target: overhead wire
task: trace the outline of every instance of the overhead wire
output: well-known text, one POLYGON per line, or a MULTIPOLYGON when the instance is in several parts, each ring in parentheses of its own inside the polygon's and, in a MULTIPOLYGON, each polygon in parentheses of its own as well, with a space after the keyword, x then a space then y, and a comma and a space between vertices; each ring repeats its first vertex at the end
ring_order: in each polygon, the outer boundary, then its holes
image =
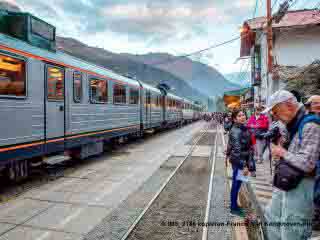
POLYGON ((212 49, 217 48, 224 45, 234 42, 239 39, 240 39, 240 36, 238 36, 223 42, 215 44, 206 48, 193 52, 183 55, 178 56, 173 58, 166 61, 161 61, 153 63, 147 64, 153 66, 157 65, 161 65, 171 63, 180 60, 182 58, 186 58, 190 56, 198 54, 212 49))

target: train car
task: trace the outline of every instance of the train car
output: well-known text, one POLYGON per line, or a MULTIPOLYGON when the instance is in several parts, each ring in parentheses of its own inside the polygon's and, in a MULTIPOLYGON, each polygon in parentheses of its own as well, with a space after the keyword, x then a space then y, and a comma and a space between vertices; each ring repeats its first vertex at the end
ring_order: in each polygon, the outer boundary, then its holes
MULTIPOLYGON (((137 81, 120 76, 106 69, 75 58, 69 55, 34 46, 25 41, 20 40, 4 34, 0 34, 0 147, 0 163, 12 179, 27 176, 29 159, 35 159, 42 156, 47 156, 70 149, 70 155, 76 154, 82 158, 102 152, 105 139, 131 134, 137 134, 141 131, 140 106, 139 98, 141 87, 137 81)), ((53 32, 53 27, 42 22, 30 15, 26 15, 30 20, 47 28, 47 32, 53 32)), ((53 36, 42 35, 38 34, 45 40, 53 36)))
POLYGON ((201 106, 197 104, 193 104, 193 121, 196 121, 200 119, 201 117, 201 106))
POLYGON ((182 107, 183 99, 173 94, 169 93, 167 93, 167 94, 165 97, 165 120, 166 124, 168 127, 175 126, 181 126, 183 118, 182 113, 182 107))
POLYGON ((182 109, 183 115, 183 123, 186 124, 192 122, 193 118, 192 102, 186 99, 183 99, 183 111, 182 109))
POLYGON ((30 165, 35 165, 52 156, 59 154, 64 154, 72 157, 83 158, 102 153, 109 140, 131 135, 140 136, 144 130, 180 125, 183 120, 183 99, 170 93, 164 94, 158 89, 134 79, 126 78, 107 69, 76 58, 62 52, 55 50, 55 28, 39 19, 27 13, 12 13, 22 24, 21 32, 15 28, 16 20, 12 17, 4 31, 0 25, 0 81, 0 169, 12 180, 17 181, 27 177, 30 165), (10 33, 10 26, 17 30, 10 33))
POLYGON ((141 82, 142 89, 141 94, 142 92, 142 100, 141 107, 142 117, 143 129, 146 130, 153 129, 157 129, 162 127, 165 121, 165 109, 163 106, 163 96, 160 90, 145 83, 141 82))

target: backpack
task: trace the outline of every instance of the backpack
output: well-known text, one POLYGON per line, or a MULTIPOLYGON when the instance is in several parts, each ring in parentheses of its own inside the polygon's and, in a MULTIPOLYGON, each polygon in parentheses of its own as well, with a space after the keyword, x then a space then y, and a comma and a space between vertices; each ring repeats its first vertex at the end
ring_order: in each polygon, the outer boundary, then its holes
MULTIPOLYGON (((316 163, 315 176, 314 192, 314 196, 313 200, 315 205, 320 206, 320 155, 319 158, 316 163)), ((316 115, 312 115, 310 114, 305 116, 299 125, 298 130, 298 135, 300 143, 301 143, 302 139, 303 128, 305 124, 310 123, 308 122, 313 122, 319 125, 320 125, 320 117, 316 115)))

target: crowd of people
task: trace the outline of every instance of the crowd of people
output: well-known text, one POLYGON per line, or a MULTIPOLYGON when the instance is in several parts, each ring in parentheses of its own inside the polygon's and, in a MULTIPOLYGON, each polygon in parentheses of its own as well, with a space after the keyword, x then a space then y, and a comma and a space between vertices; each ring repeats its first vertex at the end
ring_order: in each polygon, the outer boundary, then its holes
POLYGON ((203 119, 207 121, 214 121, 221 124, 223 123, 224 116, 225 114, 221 112, 214 112, 210 113, 208 112, 203 114, 203 119))
POLYGON ((272 174, 273 189, 271 202, 265 209, 266 226, 268 238, 273 240, 282 239, 294 240, 307 239, 312 235, 312 223, 314 228, 319 227, 320 211, 320 96, 313 96, 304 104, 300 103, 294 94, 285 90, 279 90, 271 96, 267 106, 258 106, 248 120, 245 112, 240 109, 229 113, 224 116, 223 121, 225 132, 229 137, 226 153, 226 161, 230 162, 232 167, 232 182, 230 204, 231 214, 243 217, 247 214, 238 205, 238 195, 244 176, 256 177, 256 164, 271 163, 264 166, 269 166, 272 174))

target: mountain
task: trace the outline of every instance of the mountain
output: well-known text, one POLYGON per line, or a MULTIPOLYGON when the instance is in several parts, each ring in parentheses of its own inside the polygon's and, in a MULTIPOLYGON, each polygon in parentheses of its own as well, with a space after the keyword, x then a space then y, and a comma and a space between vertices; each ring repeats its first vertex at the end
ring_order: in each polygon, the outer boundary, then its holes
POLYGON ((177 57, 166 53, 151 53, 143 55, 121 54, 135 61, 139 61, 152 66, 159 69, 172 73, 173 75, 182 79, 193 87, 197 89, 204 94, 211 96, 215 96, 220 95, 224 92, 241 88, 241 86, 237 84, 230 82, 219 72, 214 68, 199 62, 190 60, 189 58, 180 58, 177 61, 177 57))
POLYGON ((206 104, 208 97, 196 89, 192 88, 189 84, 172 74, 157 68, 138 62, 132 60, 120 54, 116 54, 101 48, 91 47, 77 40, 70 38, 57 37, 57 47, 62 51, 74 56, 93 63, 107 68, 119 74, 126 76, 133 77, 156 87, 160 83, 166 83, 172 88, 172 92, 176 95, 197 101, 200 101, 206 104))
POLYGON ((248 72, 244 73, 245 72, 239 73, 241 72, 236 72, 232 73, 226 74, 223 76, 229 81, 235 84, 237 84, 241 86, 242 87, 249 87, 251 84, 251 79, 250 74, 252 73, 248 72))

